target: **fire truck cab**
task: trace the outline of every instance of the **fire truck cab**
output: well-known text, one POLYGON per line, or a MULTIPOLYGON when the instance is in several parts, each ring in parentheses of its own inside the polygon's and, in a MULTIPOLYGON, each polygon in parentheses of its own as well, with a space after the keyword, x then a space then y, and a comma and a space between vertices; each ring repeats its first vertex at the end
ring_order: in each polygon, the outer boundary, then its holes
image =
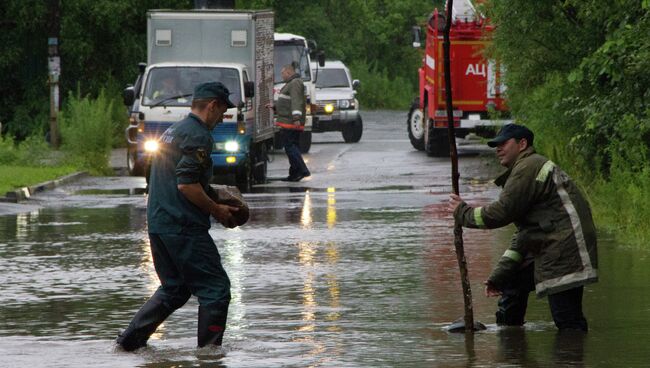
MULTIPOLYGON (((505 87, 502 83, 500 65, 494 61, 485 59, 484 50, 490 39, 493 28, 484 17, 477 12, 469 0, 459 0, 454 2, 450 35, 450 57, 452 88, 453 112, 456 135, 462 138, 471 132, 480 136, 491 137, 499 126, 511 121, 501 119, 509 114, 504 98, 505 87)), ((443 31, 445 24, 445 15, 435 9, 428 20, 426 26, 425 50, 422 65, 419 69, 419 96, 415 98, 408 115, 407 124, 409 138, 414 148, 425 151, 432 156, 449 156, 449 147, 445 93, 443 53, 443 31)), ((420 47, 420 27, 414 27, 414 47, 420 47)))

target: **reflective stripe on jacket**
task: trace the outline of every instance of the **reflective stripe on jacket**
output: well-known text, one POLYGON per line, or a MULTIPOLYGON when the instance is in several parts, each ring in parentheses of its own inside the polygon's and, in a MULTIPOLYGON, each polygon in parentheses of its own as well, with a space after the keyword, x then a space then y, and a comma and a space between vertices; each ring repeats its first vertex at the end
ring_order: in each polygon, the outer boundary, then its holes
POLYGON ((527 255, 534 256, 536 292, 539 297, 555 293, 597 281, 597 247, 596 232, 588 202, 568 175, 551 161, 535 152, 533 148, 529 147, 519 155, 512 168, 495 180, 495 184, 504 187, 498 200, 484 207, 471 207, 464 202, 459 205, 454 215, 463 226, 474 228, 498 228, 513 222, 518 227, 510 247, 502 257, 489 279, 498 288, 516 273, 527 255))
POLYGON ((287 82, 280 91, 278 97, 276 104, 276 125, 282 128, 288 129, 303 130, 305 123, 306 106, 305 97, 305 88, 302 80, 298 74, 294 74, 287 82))

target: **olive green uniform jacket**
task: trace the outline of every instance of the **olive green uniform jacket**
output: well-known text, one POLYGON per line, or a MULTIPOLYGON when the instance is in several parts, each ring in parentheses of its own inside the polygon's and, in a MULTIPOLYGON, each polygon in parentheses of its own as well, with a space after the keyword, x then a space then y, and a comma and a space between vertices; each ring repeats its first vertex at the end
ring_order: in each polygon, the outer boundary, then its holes
POLYGON ((464 202, 459 205, 454 214, 457 221, 466 227, 491 229, 501 227, 514 223, 517 228, 509 248, 502 257, 489 279, 497 289, 502 289, 509 280, 516 275, 526 257, 534 257, 536 294, 540 297, 556 293, 597 281, 597 247, 596 232, 589 205, 580 191, 567 174, 551 161, 535 152, 534 148, 530 147, 520 154, 512 167, 494 181, 503 188, 498 200, 484 207, 471 207, 464 202))
POLYGON ((306 108, 305 95, 305 88, 302 80, 297 73, 292 76, 282 88, 279 93, 276 105, 276 110, 277 116, 276 121, 276 125, 282 128, 288 129, 303 130, 305 123, 306 108))

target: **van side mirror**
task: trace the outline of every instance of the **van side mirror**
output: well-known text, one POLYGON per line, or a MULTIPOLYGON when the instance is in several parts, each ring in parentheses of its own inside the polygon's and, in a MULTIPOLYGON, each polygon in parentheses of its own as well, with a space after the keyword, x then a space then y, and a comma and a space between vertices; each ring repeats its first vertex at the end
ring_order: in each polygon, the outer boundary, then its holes
POLYGON ((320 67, 324 67, 325 65, 325 54, 323 51, 319 51, 317 56, 318 60, 318 63, 320 67))
POLYGON ((311 39, 307 39, 307 47, 311 50, 309 51, 313 51, 317 50, 317 44, 315 40, 311 39))
POLYGON ((355 90, 360 87, 361 84, 359 80, 356 79, 352 81, 352 88, 355 90))
POLYGON ((415 48, 420 48, 421 46, 421 30, 419 26, 413 26, 412 29, 412 33, 413 39, 412 46, 415 48))
POLYGON ((147 66, 147 63, 143 62, 139 62, 141 63, 138 63, 138 69, 141 75, 142 74, 143 74, 147 66))
POLYGON ((135 94, 134 87, 131 85, 127 85, 127 86, 123 91, 123 101, 124 105, 128 106, 132 106, 135 101, 135 94))
POLYGON ((254 97, 255 93, 255 87, 254 82, 250 81, 246 81, 245 83, 244 81, 244 95, 247 99, 248 98, 254 97))

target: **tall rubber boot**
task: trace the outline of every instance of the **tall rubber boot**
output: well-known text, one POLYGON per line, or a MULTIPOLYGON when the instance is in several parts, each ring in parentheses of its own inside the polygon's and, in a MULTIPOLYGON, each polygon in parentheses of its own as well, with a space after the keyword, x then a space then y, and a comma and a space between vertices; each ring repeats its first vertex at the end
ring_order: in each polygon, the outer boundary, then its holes
POLYGON ((150 336, 154 333, 157 328, 174 310, 167 307, 162 303, 162 299, 155 293, 140 309, 135 315, 126 329, 118 337, 116 341, 125 351, 132 351, 145 346, 150 336))
POLYGON ((209 345, 221 346, 226 326, 227 314, 228 306, 221 306, 217 304, 213 304, 208 306, 199 306, 198 321, 198 328, 197 337, 198 347, 203 347, 209 345))

